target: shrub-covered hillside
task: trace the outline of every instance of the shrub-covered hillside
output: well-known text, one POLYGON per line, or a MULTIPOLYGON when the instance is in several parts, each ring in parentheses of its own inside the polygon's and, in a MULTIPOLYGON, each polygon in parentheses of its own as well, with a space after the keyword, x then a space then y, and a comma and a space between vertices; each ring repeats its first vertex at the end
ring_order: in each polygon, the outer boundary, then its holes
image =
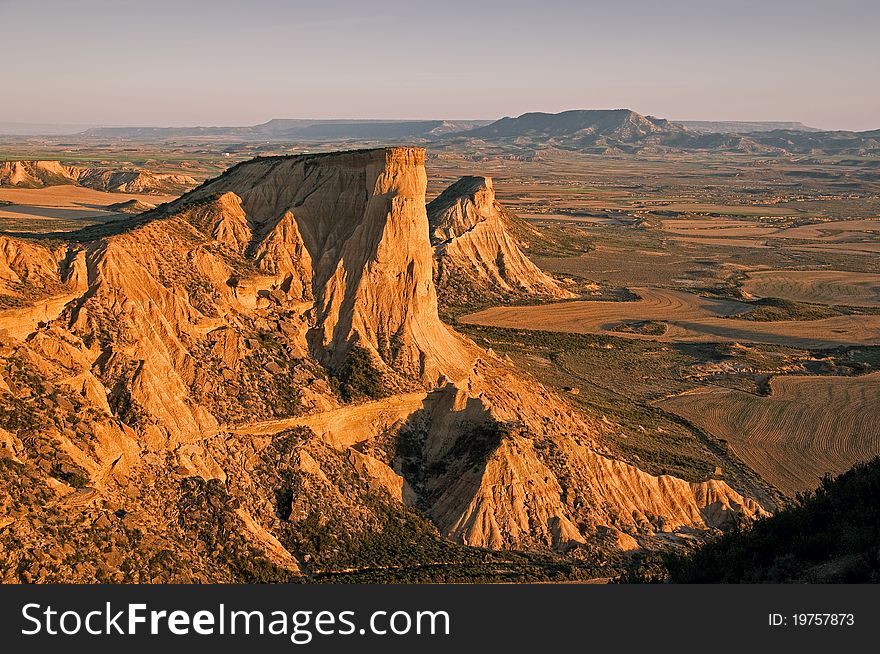
POLYGON ((674 557, 667 561, 671 581, 684 583, 825 582, 880 582, 880 456, 869 462, 860 464, 836 478, 827 476, 816 491, 799 495, 793 505, 745 530, 737 530, 709 543, 690 555, 674 557))

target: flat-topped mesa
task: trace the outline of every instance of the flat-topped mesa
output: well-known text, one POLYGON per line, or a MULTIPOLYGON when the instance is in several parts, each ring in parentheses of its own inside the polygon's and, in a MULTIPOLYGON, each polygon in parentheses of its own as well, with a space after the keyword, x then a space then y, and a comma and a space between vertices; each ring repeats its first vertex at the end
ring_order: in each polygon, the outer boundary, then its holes
POLYGON ((355 343, 370 350, 377 359, 396 371, 418 377, 431 386, 441 377, 458 378, 465 374, 473 361, 469 346, 439 320, 433 278, 433 261, 425 203, 426 178, 424 149, 398 147, 379 149, 258 159, 238 165, 177 201, 182 206, 232 191, 239 199, 253 237, 249 254, 268 265, 267 251, 273 260, 295 258, 295 243, 285 253, 279 231, 296 236, 310 262, 311 280, 304 280, 303 296, 314 297, 314 326, 309 335, 314 355, 327 365, 338 366, 355 343))
POLYGON ((571 293, 563 289, 548 275, 543 272, 526 256, 509 230, 509 222, 513 219, 496 199, 491 177, 466 176, 450 186, 427 207, 436 261, 436 281, 442 295, 448 287, 451 294, 460 295, 465 292, 461 282, 466 282, 466 292, 471 295, 500 296, 522 294, 559 298, 574 297, 571 293))
MULTIPOLYGON (((654 477, 608 455, 598 437, 619 426, 575 411, 568 402, 504 360, 455 334, 439 320, 425 193, 424 151, 416 149, 391 149, 260 159, 238 165, 177 201, 113 225, 82 231, 69 244, 0 236, 0 294, 11 308, 0 311, 0 343, 22 374, 0 371, 0 389, 12 397, 29 398, 45 419, 26 465, 44 477, 43 452, 65 453, 102 498, 138 506, 139 526, 157 532, 180 556, 201 540, 185 520, 200 512, 188 488, 196 479, 229 481, 226 492, 242 502, 226 524, 229 539, 246 535, 258 550, 294 568, 297 543, 278 517, 278 485, 296 465, 302 473, 288 503, 292 519, 303 519, 315 510, 332 517, 332 527, 356 537, 401 516, 399 502, 420 508, 444 536, 476 547, 565 550, 606 536, 623 548, 661 545, 681 534, 764 513, 760 505, 718 479, 693 484, 668 476, 654 477), (314 359, 342 368, 363 358, 346 356, 354 344, 367 349, 383 372, 410 373, 436 389, 344 406, 314 359), (228 434, 278 434, 296 424, 313 430, 288 439, 232 438, 228 434), (385 448, 397 432, 407 447, 385 448)), ((449 242, 481 247, 508 243, 489 179, 471 177, 449 205, 449 242)), ((94 524, 94 516, 65 510, 65 527, 94 524)), ((38 546, 57 543, 55 531, 38 546)), ((146 541, 135 550, 150 553, 146 541)))

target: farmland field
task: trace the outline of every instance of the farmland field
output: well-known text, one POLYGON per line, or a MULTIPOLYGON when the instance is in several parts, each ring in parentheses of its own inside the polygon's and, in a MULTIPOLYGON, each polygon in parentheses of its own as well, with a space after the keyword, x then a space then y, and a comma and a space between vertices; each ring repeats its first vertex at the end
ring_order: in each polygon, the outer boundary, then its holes
MULTIPOLYGON (((489 306, 457 318, 460 327, 513 358, 516 364, 549 386, 580 391, 571 401, 627 425, 610 446, 653 470, 705 479, 707 468, 737 469, 737 461, 786 494, 814 487, 823 473, 843 471, 858 460, 880 454, 877 347, 880 343, 880 279, 876 259, 880 252, 880 185, 867 176, 856 191, 838 192, 832 176, 819 174, 820 166, 760 162, 742 166, 730 161, 657 161, 584 158, 579 165, 561 154, 554 173, 547 161, 509 162, 495 184, 500 201, 564 248, 533 244, 529 255, 546 273, 602 285, 637 295, 636 301, 606 301, 606 297, 546 304, 489 306), (683 419, 706 438, 726 443, 729 457, 676 425, 674 419, 683 419), (756 315, 763 298, 786 310, 756 315), (789 176, 801 167, 809 170, 794 187, 789 176)), ((451 158, 434 163, 444 171, 468 171, 472 163, 451 158)))
POLYGON ((868 345, 880 342, 880 315, 845 315, 819 320, 767 322, 750 322, 731 317, 748 311, 749 305, 732 301, 707 298, 686 292, 636 287, 632 289, 642 298, 634 302, 578 301, 528 306, 495 307, 458 318, 461 322, 485 326, 591 334, 617 332, 629 338, 646 338, 669 342, 735 342, 792 345, 805 348, 825 348, 849 345, 868 345), (643 334, 620 330, 620 325, 647 321, 662 322, 667 326, 662 333, 643 334))
MULTIPOLYGON (((658 157, 600 156, 558 151, 522 158, 489 149, 464 152, 428 147, 428 201, 463 175, 492 175, 498 201, 516 218, 512 226, 527 255, 544 271, 578 292, 579 300, 538 304, 539 300, 477 305, 446 316, 477 341, 509 356, 522 371, 563 394, 581 410, 614 425, 604 446, 655 474, 675 474, 696 482, 719 475, 744 492, 761 495, 769 484, 788 493, 815 485, 821 473, 839 471, 859 458, 880 453, 880 444, 870 428, 878 398, 880 359, 880 179, 856 163, 694 153, 658 157)), ((254 155, 296 153, 302 144, 245 144, 228 155, 229 142, 193 139, 157 144, 128 143, 124 150, 92 141, 60 149, 47 140, 1 143, 7 158, 56 159, 88 165, 130 165, 205 178, 254 155)), ((103 193, 73 186, 38 189, 0 189, 0 230, 11 232, 63 232, 120 218, 105 207, 134 197, 156 205, 169 197, 103 193)), ((338 144, 311 145, 312 151, 338 149, 338 144)))
POLYGON ((841 473, 856 463, 874 457, 880 450, 880 374, 875 373, 864 377, 780 377, 773 380, 771 395, 764 397, 732 389, 708 386, 689 391, 658 403, 664 409, 681 416, 717 437, 724 439, 740 458, 763 477, 788 494, 814 488, 825 473, 841 473))
POLYGON ((72 185, 60 185, 36 189, 0 188, 0 201, 5 201, 0 207, 0 230, 12 232, 42 232, 65 231, 119 218, 120 214, 107 211, 106 206, 134 199, 153 204, 170 201, 175 196, 150 194, 110 193, 72 185))
POLYGON ((748 279, 743 285, 743 290, 755 297, 775 297, 795 301, 834 305, 842 305, 872 307, 880 306, 880 275, 875 275, 831 270, 833 271, 767 271, 750 273, 748 279))

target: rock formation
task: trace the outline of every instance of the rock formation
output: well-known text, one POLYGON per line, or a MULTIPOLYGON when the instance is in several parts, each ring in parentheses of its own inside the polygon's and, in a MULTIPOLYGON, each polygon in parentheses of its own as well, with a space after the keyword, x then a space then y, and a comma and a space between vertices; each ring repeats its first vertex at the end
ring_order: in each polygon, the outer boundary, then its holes
POLYGON ((559 286, 555 280, 541 270, 526 256, 509 230, 508 223, 515 219, 496 201, 492 178, 468 176, 462 178, 442 192, 427 208, 436 263, 435 281, 441 294, 446 295, 449 302, 461 304, 523 296, 533 296, 549 298, 570 298, 575 296, 559 286))
POLYGON ((139 214, 156 208, 155 205, 135 199, 111 204, 105 207, 108 211, 133 215, 139 214))
MULTIPOLYGON (((261 244, 253 248, 264 268, 284 264, 282 258, 265 256, 279 238, 294 239, 287 251, 300 249, 310 256, 299 265, 312 268, 308 293, 313 297, 316 327, 310 335, 317 357, 330 366, 338 366, 352 345, 359 344, 377 355, 379 364, 433 383, 441 374, 459 378, 470 366, 463 341, 437 318, 437 299, 432 277, 433 267, 424 199, 426 184, 423 149, 393 148, 324 155, 260 159, 234 168, 185 197, 187 202, 229 191, 239 193, 249 228, 261 244)), ((301 280, 309 270, 299 272, 301 280)))
MULTIPOLYGON (((717 480, 698 483, 652 476, 613 458, 595 443, 604 426, 584 418, 560 398, 444 325, 439 318, 425 192, 424 151, 410 147, 261 159, 240 164, 174 202, 107 227, 86 228, 67 244, 0 238, 0 392, 0 507, 7 518, 0 532, 0 570, 6 580, 205 581, 285 580, 294 575, 455 562, 474 556, 469 546, 562 553, 606 539, 625 548, 658 546, 686 530, 713 528, 738 518, 764 514, 761 504, 717 480), (345 404, 345 385, 359 389, 375 403, 345 404)), ((484 181, 482 196, 457 203, 447 224, 451 235, 463 220, 476 220, 472 232, 491 226, 495 204, 484 181)), ((550 288, 498 227, 473 248, 504 247, 504 257, 531 275, 533 287, 550 288)))
POLYGON ((29 188, 39 188, 56 185, 72 184, 108 192, 133 193, 178 194, 189 188, 194 187, 197 181, 188 175, 168 174, 160 174, 142 170, 118 170, 103 168, 93 168, 65 165, 57 161, 0 161, 0 186, 7 186, 29 188))

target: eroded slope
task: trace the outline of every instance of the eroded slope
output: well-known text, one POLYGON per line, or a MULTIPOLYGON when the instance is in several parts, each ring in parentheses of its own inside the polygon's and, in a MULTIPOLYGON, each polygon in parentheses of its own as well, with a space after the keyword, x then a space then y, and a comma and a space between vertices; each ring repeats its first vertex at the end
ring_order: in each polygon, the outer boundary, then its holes
POLYGON ((0 531, 3 575, 10 580, 261 580, 484 561, 513 561, 475 555, 471 547, 547 553, 611 551, 660 546, 679 535, 764 513, 759 504, 719 481, 696 483, 649 475, 597 448, 593 437, 606 426, 587 420, 557 396, 442 324, 438 315, 425 197, 424 151, 408 147, 258 160, 235 167, 174 203, 107 228, 84 230, 64 244, 6 238, 2 248, 3 293, 14 305, 3 314, 1 388, 5 519, 0 531), (55 299, 51 312, 33 319, 34 297, 55 299))

